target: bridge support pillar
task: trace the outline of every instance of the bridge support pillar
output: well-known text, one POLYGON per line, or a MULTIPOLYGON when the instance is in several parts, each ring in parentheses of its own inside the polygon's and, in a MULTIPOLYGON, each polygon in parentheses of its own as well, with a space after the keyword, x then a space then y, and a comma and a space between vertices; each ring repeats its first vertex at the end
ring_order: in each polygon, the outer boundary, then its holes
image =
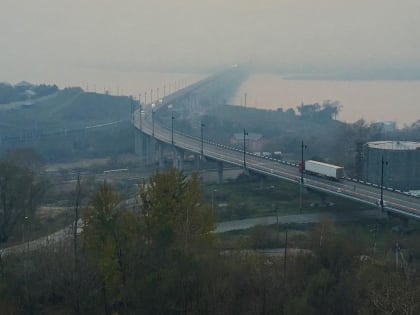
POLYGON ((199 154, 195 154, 194 157, 194 169, 198 171, 200 168, 201 159, 201 155, 199 154))
POLYGON ((135 142, 134 146, 135 154, 139 155, 143 160, 146 160, 147 158, 147 142, 149 137, 140 132, 136 130, 135 133, 135 142))
POLYGON ((157 159, 159 168, 163 168, 164 166, 164 144, 160 142, 158 142, 157 153, 156 151, 157 157, 157 159))
POLYGON ((152 137, 148 137, 147 144, 147 158, 146 162, 149 164, 154 164, 155 162, 156 141, 156 139, 152 137))
POLYGON ((219 184, 222 184, 223 182, 223 162, 218 161, 217 164, 218 181, 219 184))
POLYGON ((174 152, 173 167, 176 168, 181 171, 183 170, 184 154, 184 150, 179 149, 175 148, 173 148, 174 152))

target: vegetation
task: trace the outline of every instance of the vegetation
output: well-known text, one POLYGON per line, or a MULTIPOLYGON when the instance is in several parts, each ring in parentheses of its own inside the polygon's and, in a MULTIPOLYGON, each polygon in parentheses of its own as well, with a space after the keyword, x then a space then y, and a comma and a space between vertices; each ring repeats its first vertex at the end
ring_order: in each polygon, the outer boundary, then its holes
POLYGON ((128 97, 119 97, 94 93, 86 93, 79 88, 68 88, 59 91, 47 98, 36 98, 32 100, 33 104, 29 108, 14 107, 2 110, 0 117, 0 132, 1 136, 0 151, 5 152, 21 148, 34 148, 48 161, 60 161, 91 157, 110 156, 133 151, 134 140, 130 120, 131 106, 134 106, 128 97))
POLYGON ((31 99, 33 96, 40 97, 52 94, 58 91, 58 87, 55 85, 47 85, 43 84, 39 85, 32 85, 28 83, 20 84, 13 86, 9 84, 5 83, 0 83, 0 104, 5 104, 18 101, 26 101, 31 99))
POLYGON ((40 203, 45 192, 46 187, 46 183, 37 177, 35 173, 28 168, 21 166, 10 160, 0 160, 0 244, 8 241, 11 236, 16 233, 16 229, 33 217, 36 209, 40 203))
MULTIPOLYGON (((187 177, 172 168, 169 172, 152 174, 148 183, 139 185, 142 207, 123 210, 120 197, 108 183, 104 182, 93 195, 89 206, 84 211, 84 231, 80 238, 50 244, 21 252, 10 252, 1 258, 0 289, 0 308, 6 314, 240 314, 417 314, 420 310, 418 259, 420 255, 417 236, 396 236, 381 245, 382 251, 372 252, 372 242, 346 234, 328 221, 306 228, 304 237, 291 227, 289 247, 299 245, 308 251, 297 254, 290 250, 287 256, 262 254, 254 251, 242 251, 240 246, 225 251, 224 241, 211 232, 214 227, 211 208, 203 203, 197 175, 187 177), (406 259, 395 263, 394 246, 396 240, 401 245, 396 254, 404 252, 406 259)), ((255 241, 251 247, 259 248, 268 234, 257 228, 251 235, 255 241)))
MULTIPOLYGON (((418 122, 400 129, 390 130, 385 129, 383 124, 377 123, 367 123, 363 119, 351 124, 338 121, 334 118, 340 110, 340 103, 327 101, 322 104, 302 104, 297 107, 297 113, 292 109, 284 111, 281 107, 276 110, 264 110, 253 108, 226 105, 222 104, 211 108, 203 119, 205 123, 205 137, 219 142, 228 144, 232 135, 246 128, 250 132, 262 133, 267 141, 262 151, 276 152, 281 151, 285 159, 292 160, 299 160, 301 153, 301 143, 302 139, 308 145, 305 151, 305 158, 318 160, 344 166, 349 176, 361 177, 361 167, 363 163, 363 144, 370 141, 390 140, 420 141, 420 126, 418 122)), ((199 129, 195 130, 198 136, 199 129)))
MULTIPOLYGON (((253 217, 275 215, 296 214, 299 208, 299 186, 295 183, 286 182, 281 180, 269 178, 261 179, 258 175, 252 174, 248 175, 242 174, 236 179, 220 184, 211 184, 203 186, 204 197, 208 204, 212 203, 217 221, 235 220, 253 217)), ((302 200, 302 213, 334 211, 354 211, 371 209, 372 207, 334 196, 318 191, 305 189, 302 200)))
MULTIPOLYGON (((6 314, 272 314, 416 314, 420 312, 419 236, 388 233, 374 221, 356 226, 346 225, 337 226, 326 220, 317 225, 258 226, 248 231, 239 231, 215 235, 215 220, 239 219, 255 215, 295 212, 298 207, 298 186, 268 179, 262 186, 257 178, 242 176, 234 182, 218 186, 207 186, 202 193, 198 175, 187 176, 174 169, 153 175, 139 186, 137 203, 128 207, 114 186, 105 181, 95 190, 93 179, 79 184, 76 192, 57 191, 45 194, 46 182, 34 171, 43 160, 32 151, 26 149, 7 153, 7 160, 0 161, 0 243, 25 237, 30 220, 34 228, 40 224, 32 217, 41 200, 53 202, 60 198, 77 202, 71 204, 75 209, 89 201, 83 209, 83 232, 78 237, 73 224, 72 237, 31 246, 13 247, 0 256, 0 311, 6 314), (260 252, 265 248, 275 248, 270 252, 260 252), (281 237, 288 232, 288 241, 281 237)), ((295 110, 266 111, 215 104, 224 104, 243 74, 236 73, 225 82, 212 86, 222 92, 204 91, 197 102, 211 108, 204 119, 206 136, 226 143, 231 134, 246 126, 269 137, 268 151, 285 151, 291 159, 298 157, 301 139, 310 144, 306 156, 341 162, 356 173, 362 158, 360 147, 364 142, 389 137, 419 140, 418 124, 388 134, 378 125, 369 125, 362 121, 350 125, 334 120, 340 108, 339 103, 303 104, 295 110)), ((34 144, 47 160, 114 155, 132 150, 133 140, 129 120, 130 99, 84 92, 77 88, 58 91, 47 98, 34 102, 33 107, 4 109, 0 121, 3 149, 14 148, 13 139, 34 144), (119 120, 125 122, 108 125, 119 120), (94 127, 104 124, 108 127, 94 127)), ((317 203, 322 212, 331 204, 343 211, 362 207, 312 191, 305 191, 304 210, 317 203)), ((203 117, 189 117, 188 110, 176 112, 176 129, 196 133, 200 130, 184 123, 184 118, 196 120, 203 117)), ((78 216, 68 211, 61 219, 73 221, 78 216)), ((162 113, 160 120, 171 118, 168 113, 162 113)))

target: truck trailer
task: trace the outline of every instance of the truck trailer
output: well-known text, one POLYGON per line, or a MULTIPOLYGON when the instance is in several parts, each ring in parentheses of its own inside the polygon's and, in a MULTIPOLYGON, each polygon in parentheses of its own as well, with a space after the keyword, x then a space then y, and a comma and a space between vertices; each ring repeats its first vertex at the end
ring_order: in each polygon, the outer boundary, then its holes
POLYGON ((344 167, 334 165, 321 162, 312 160, 306 160, 304 163, 304 171, 307 173, 331 179, 338 180, 341 178, 345 177, 344 167))

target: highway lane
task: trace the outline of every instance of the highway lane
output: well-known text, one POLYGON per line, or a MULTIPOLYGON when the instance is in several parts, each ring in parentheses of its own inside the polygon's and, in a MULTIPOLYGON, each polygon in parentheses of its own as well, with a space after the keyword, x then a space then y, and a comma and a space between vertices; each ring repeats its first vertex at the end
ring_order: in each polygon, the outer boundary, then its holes
MULTIPOLYGON (((323 191, 371 205, 377 205, 380 195, 380 188, 376 185, 369 184, 362 182, 349 179, 344 179, 336 182, 307 174, 305 174, 305 181, 304 185, 309 188, 323 191)), ((247 169, 268 176, 299 183, 300 175, 298 168, 292 163, 254 155, 251 153, 247 152, 245 157, 247 169)), ((392 212, 399 213, 413 218, 420 219, 420 199, 415 197, 406 195, 400 192, 391 191, 384 188, 383 193, 386 210, 392 212)), ((226 146, 206 140, 203 143, 203 152, 205 157, 215 160, 242 167, 245 159, 242 149, 226 146)), ((140 113, 136 112, 134 116, 135 118, 134 125, 144 133, 151 136, 153 134, 156 139, 171 145, 172 135, 171 129, 163 126, 156 120, 152 123, 150 113, 144 112, 141 116, 141 123, 140 120, 140 113)), ((173 137, 174 141, 174 147, 187 150, 193 153, 200 154, 201 150, 201 139, 182 134, 174 131, 173 137)))

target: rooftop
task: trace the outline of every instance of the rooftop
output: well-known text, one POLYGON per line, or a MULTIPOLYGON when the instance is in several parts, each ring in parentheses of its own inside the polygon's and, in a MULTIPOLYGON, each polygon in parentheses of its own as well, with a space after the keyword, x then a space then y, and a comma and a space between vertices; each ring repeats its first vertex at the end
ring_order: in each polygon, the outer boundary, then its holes
POLYGON ((416 149, 420 150, 420 142, 400 141, 375 141, 373 142, 369 142, 367 143, 368 147, 373 148, 387 150, 416 150, 416 149))

